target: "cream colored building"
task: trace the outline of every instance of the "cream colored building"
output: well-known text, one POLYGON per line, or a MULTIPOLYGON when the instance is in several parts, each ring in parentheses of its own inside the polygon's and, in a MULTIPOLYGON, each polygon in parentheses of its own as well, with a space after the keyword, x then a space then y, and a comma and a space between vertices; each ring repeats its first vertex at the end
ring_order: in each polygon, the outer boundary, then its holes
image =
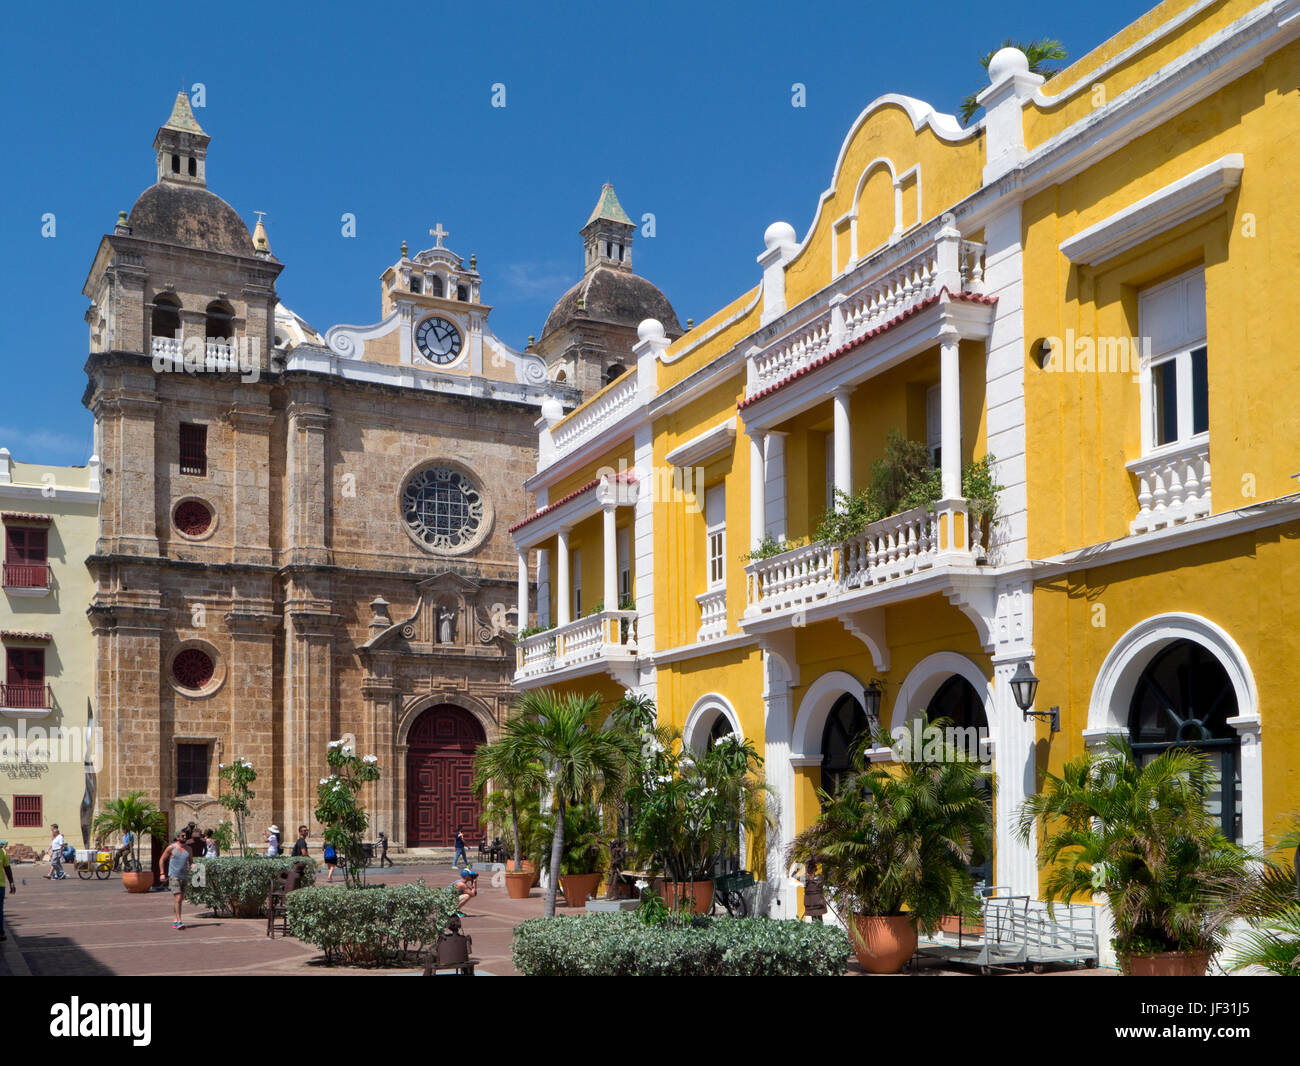
POLYGON ((100 491, 100 461, 93 456, 87 466, 55 466, 15 461, 8 448, 0 448, 0 517, 4 525, 3 598, 0 602, 0 638, 3 642, 4 672, 0 677, 0 837, 39 849, 48 844, 50 823, 57 822, 70 843, 85 845, 95 798, 94 747, 93 668, 92 635, 86 611, 94 587, 84 561, 93 553, 97 532, 100 491))

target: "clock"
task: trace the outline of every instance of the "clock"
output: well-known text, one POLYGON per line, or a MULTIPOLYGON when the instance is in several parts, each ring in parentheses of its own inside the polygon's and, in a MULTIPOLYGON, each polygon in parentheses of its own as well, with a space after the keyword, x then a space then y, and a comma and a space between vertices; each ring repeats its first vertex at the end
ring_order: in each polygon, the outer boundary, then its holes
POLYGON ((462 337, 456 326, 445 318, 434 316, 422 321, 416 330, 416 342, 421 353, 431 362, 441 365, 448 365, 457 359, 462 349, 462 337))

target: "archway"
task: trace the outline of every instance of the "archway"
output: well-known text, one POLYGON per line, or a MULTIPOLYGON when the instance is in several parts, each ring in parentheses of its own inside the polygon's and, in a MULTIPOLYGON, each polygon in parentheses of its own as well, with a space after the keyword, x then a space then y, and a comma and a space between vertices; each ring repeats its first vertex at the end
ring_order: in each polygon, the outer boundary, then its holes
MULTIPOLYGON (((954 745, 969 758, 981 758, 981 740, 988 735, 988 720, 984 702, 980 694, 967 678, 958 674, 953 674, 943 681, 926 707, 926 720, 931 723, 941 719, 951 721, 954 732, 954 745)), ((976 850, 971 856, 970 871, 976 882, 988 886, 993 884, 993 848, 995 841, 993 826, 993 791, 991 779, 984 778, 983 790, 988 801, 989 848, 976 850)))
POLYGON ((467 840, 477 840, 481 835, 480 817, 481 807, 480 798, 473 788, 473 756, 478 747, 486 742, 485 731, 472 713, 452 704, 441 704, 427 709, 413 722, 407 735, 406 778, 407 796, 407 845, 413 847, 450 846, 458 829, 463 831, 467 840))
POLYGON ((738 718, 731 704, 721 695, 711 693, 699 699, 688 714, 682 733, 684 747, 701 753, 712 748, 715 743, 724 736, 733 735, 743 740, 743 732, 740 727, 738 718))

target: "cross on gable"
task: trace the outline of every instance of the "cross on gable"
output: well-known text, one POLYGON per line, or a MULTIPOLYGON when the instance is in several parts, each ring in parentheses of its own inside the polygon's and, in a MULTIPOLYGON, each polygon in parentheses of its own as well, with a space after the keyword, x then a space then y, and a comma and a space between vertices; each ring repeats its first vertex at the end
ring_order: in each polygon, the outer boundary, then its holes
POLYGON ((436 241, 436 247, 443 248, 443 238, 449 236, 449 231, 445 231, 439 221, 434 228, 429 230, 430 235, 434 236, 436 241))

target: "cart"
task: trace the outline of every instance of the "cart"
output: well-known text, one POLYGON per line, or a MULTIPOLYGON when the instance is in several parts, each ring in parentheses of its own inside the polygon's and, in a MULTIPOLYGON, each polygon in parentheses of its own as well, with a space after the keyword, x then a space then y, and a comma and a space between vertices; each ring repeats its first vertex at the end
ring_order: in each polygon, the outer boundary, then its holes
POLYGON ((87 880, 93 878, 101 880, 108 879, 111 875, 113 867, 113 856, 111 852, 102 850, 82 849, 76 849, 74 867, 80 879, 87 880))
POLYGON ((748 871, 738 871, 717 876, 714 880, 714 908, 721 904, 729 916, 735 918, 742 918, 748 916, 748 904, 744 891, 756 883, 753 874, 748 871))

